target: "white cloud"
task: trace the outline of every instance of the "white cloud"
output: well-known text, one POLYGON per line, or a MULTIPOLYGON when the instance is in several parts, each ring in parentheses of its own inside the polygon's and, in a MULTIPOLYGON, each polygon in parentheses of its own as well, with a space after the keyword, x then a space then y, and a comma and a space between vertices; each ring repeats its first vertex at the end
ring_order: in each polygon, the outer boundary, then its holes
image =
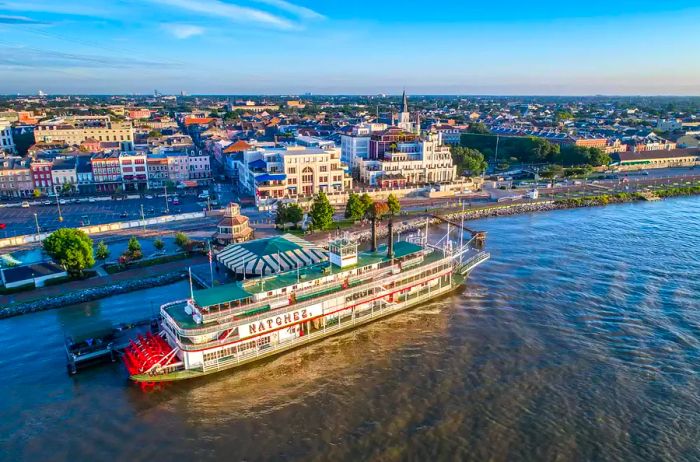
POLYGON ((162 28, 178 39, 186 39, 195 36, 203 34, 205 31, 205 29, 199 26, 186 24, 163 24, 162 28))
POLYGON ((299 17, 306 19, 325 19, 325 16, 309 8, 294 4, 285 0, 254 0, 258 3, 265 4, 296 15, 299 17))
POLYGON ((152 2, 178 8, 192 12, 214 17, 222 18, 237 22, 246 23, 256 23, 262 25, 283 29, 291 29, 296 27, 294 23, 282 17, 261 10, 223 2, 219 0, 149 0, 152 2))

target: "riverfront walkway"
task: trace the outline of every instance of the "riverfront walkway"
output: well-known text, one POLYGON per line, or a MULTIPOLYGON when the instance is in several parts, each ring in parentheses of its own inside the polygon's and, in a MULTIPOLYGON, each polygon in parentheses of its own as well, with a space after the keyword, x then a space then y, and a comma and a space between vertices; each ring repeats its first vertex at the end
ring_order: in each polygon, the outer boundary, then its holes
POLYGON ((95 288, 133 280, 137 280, 166 274, 178 271, 185 271, 188 266, 200 265, 208 262, 208 257, 199 255, 189 259, 175 261, 147 267, 140 268, 136 268, 113 274, 100 277, 95 277, 83 280, 72 281, 53 286, 48 286, 38 289, 6 295, 0 295, 0 307, 4 307, 14 303, 23 303, 46 298, 50 298, 69 293, 91 288, 95 288))

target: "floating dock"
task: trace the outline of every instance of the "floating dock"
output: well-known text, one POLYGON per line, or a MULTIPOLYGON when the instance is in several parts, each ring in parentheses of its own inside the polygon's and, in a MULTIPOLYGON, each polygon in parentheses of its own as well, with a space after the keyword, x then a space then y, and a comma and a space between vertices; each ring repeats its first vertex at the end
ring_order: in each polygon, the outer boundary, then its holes
POLYGON ((114 324, 108 321, 92 323, 86 326, 71 329, 65 336, 65 349, 67 360, 67 370, 70 375, 74 375, 81 369, 109 361, 115 363, 118 357, 129 344, 129 338, 135 334, 135 330, 158 332, 158 318, 149 318, 143 320, 127 323, 114 324))

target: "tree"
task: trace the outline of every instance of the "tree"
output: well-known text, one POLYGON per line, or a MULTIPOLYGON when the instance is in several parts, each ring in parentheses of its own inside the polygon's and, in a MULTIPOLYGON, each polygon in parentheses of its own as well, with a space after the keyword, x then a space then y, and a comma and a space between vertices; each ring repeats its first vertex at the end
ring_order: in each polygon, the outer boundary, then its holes
POLYGON ((38 188, 35 188, 33 191, 33 196, 34 198, 38 198, 40 197, 42 193, 41 192, 38 188))
POLYGON ((125 251, 124 255, 128 261, 141 259, 143 255, 141 245, 137 239, 133 235, 129 240, 126 252, 125 251))
POLYGON ((465 172, 465 171, 472 175, 480 175, 485 171, 488 165, 483 154, 479 150, 471 148, 459 146, 453 146, 451 149, 452 157, 454 162, 457 166, 460 173, 465 172))
POLYGON ((483 123, 479 122, 475 122, 470 124, 467 130, 468 133, 477 134, 489 134, 490 132, 487 126, 483 123))
POLYGON ((389 211, 391 215, 397 215, 400 213, 401 207, 400 203, 397 197, 396 197, 393 193, 388 196, 387 201, 387 206, 389 211))
POLYGON ((540 176, 547 179, 551 179, 562 175, 563 173, 563 167, 559 165, 555 164, 551 165, 549 165, 546 170, 542 171, 540 174, 540 176))
POLYGON ((164 241, 160 238, 159 237, 155 239, 153 243, 154 247, 156 250, 161 251, 164 249, 165 245, 164 241))
POLYGON ((287 204, 281 204, 277 207, 275 219, 275 224, 284 228, 288 220, 287 204))
POLYGON ((296 204, 289 204, 287 208, 287 216, 288 222, 294 223, 295 227, 303 219, 304 215, 304 211, 300 205, 296 204))
POLYGON ((158 130, 152 130, 148 133, 148 137, 151 138, 158 138, 162 136, 162 132, 158 130))
POLYGON ((127 250, 131 253, 137 252, 142 250, 141 245, 137 239, 133 236, 129 239, 127 250))
POLYGON ((72 192, 74 188, 74 185, 71 183, 65 182, 61 187, 61 192, 65 194, 68 194, 72 192))
POLYGON ((320 191, 314 199, 310 212, 313 228, 319 230, 329 229, 333 224, 333 218, 334 210, 325 192, 320 191))
POLYGON ((278 206, 275 221, 276 225, 282 225, 286 230, 286 223, 292 223, 295 225, 303 219, 303 209, 297 204, 282 204, 278 206))
POLYGON ((362 216, 365 216, 374 203, 374 201, 369 194, 365 193, 361 196, 360 195, 360 199, 362 206, 362 216))
POLYGON ((80 230, 72 228, 61 228, 53 233, 44 240, 43 245, 44 249, 55 261, 64 266, 69 273, 73 275, 80 275, 84 269, 92 266, 95 262, 93 255, 93 241, 86 233, 80 230))
POLYGON ((345 211, 345 218, 350 219, 354 221, 360 220, 363 216, 365 212, 365 206, 362 201, 359 195, 355 193, 351 192, 349 195, 345 211))
POLYGON ((184 250, 187 246, 190 240, 188 236, 185 233, 181 232, 176 232, 174 241, 177 246, 184 250))
POLYGON ((609 154, 598 148, 593 147, 577 146, 570 145, 562 148, 559 156, 559 161, 565 165, 570 166, 582 166, 586 165, 597 166, 608 165, 612 160, 609 154))
POLYGON ((95 257, 98 259, 103 261, 107 259, 111 253, 108 247, 105 243, 105 242, 101 240, 98 244, 95 253, 95 257))
POLYGON ((367 217, 368 218, 374 221, 378 221, 382 219, 385 215, 389 214, 390 210, 388 205, 384 202, 374 202, 371 206, 366 213, 367 217))

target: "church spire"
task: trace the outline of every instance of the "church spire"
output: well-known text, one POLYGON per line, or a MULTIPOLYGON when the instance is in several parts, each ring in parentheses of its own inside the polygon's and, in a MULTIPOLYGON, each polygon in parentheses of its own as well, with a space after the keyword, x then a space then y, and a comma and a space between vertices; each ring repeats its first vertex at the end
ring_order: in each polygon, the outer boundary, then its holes
POLYGON ((403 107, 402 112, 407 113, 408 113, 408 105, 407 96, 404 88, 402 98, 403 103, 403 107))

